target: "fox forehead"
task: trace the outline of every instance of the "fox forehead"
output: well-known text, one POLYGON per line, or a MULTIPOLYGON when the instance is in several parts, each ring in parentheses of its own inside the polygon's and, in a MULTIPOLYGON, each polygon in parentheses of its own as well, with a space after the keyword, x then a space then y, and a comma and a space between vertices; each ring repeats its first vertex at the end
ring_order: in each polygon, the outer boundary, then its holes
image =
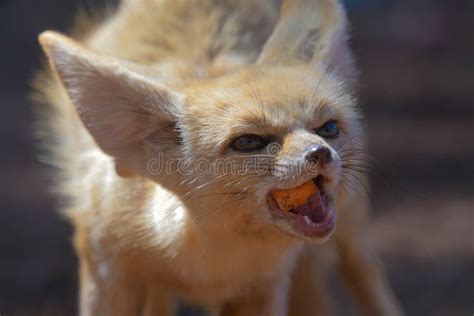
POLYGON ((215 130, 220 139, 246 133, 280 135, 287 132, 293 128, 308 126, 315 127, 330 119, 344 121, 353 119, 355 115, 351 96, 343 85, 336 80, 332 75, 316 68, 306 66, 289 68, 283 67, 261 68, 255 67, 230 75, 212 80, 201 85, 190 89, 188 103, 184 110, 185 125, 208 131, 215 130))

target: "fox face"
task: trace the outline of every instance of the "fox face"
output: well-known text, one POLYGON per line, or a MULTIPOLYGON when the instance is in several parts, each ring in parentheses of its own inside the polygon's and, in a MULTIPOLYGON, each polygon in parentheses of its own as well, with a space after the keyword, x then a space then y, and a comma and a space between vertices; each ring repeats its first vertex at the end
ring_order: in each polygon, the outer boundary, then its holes
POLYGON ((282 16, 256 63, 216 76, 169 86, 133 71, 137 65, 98 54, 57 33, 46 32, 40 38, 52 67, 62 83, 83 123, 101 149, 113 158, 119 175, 148 177, 176 194, 189 209, 212 213, 240 212, 265 227, 276 228, 289 236, 318 242, 327 239, 334 230, 336 205, 347 200, 357 174, 348 166, 359 159, 362 138, 359 117, 349 88, 342 80, 349 68, 344 43, 344 19, 336 7, 331 7, 328 18, 320 19, 312 14, 302 14, 308 25, 295 18, 295 10, 306 12, 304 7, 282 7, 282 16), (318 21, 320 31, 315 32, 313 21, 318 21))
POLYGON ((224 210, 229 208, 246 209, 256 217, 276 226, 289 235, 318 241, 327 238, 334 229, 335 202, 347 198, 348 172, 344 167, 344 161, 357 146, 362 135, 358 114, 354 106, 354 100, 343 85, 332 75, 316 68, 300 67, 279 67, 275 68, 253 67, 188 90, 188 97, 179 126, 181 132, 183 156, 190 161, 199 161, 203 159, 209 164, 208 174, 200 174, 198 165, 191 168, 198 171, 191 176, 196 179, 193 183, 220 196, 219 202, 224 210), (276 189, 290 190, 312 180, 320 190, 318 197, 311 198, 320 200, 311 206, 308 198, 299 209, 295 208, 285 212, 275 205, 271 193, 276 189))

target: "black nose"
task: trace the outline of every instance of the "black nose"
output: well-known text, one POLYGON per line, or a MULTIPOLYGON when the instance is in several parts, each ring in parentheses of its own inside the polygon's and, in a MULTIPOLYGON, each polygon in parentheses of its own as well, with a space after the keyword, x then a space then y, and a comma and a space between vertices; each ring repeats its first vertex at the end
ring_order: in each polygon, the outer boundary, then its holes
POLYGON ((322 165, 332 162, 333 158, 330 150, 328 147, 319 145, 312 145, 307 149, 306 160, 315 163, 319 163, 322 165))

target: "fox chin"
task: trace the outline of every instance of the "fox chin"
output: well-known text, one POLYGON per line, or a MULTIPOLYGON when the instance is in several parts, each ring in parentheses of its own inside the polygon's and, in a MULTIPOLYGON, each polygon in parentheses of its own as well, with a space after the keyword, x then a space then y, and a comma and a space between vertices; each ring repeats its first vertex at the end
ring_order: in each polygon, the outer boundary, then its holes
POLYGON ((366 164, 364 132, 354 90, 356 79, 354 62, 347 41, 347 22, 344 8, 337 0, 287 0, 279 1, 223 0, 124 0, 116 11, 97 22, 82 19, 81 24, 89 26, 69 37, 53 31, 43 32, 38 39, 49 61, 49 67, 39 74, 35 82, 43 137, 52 164, 56 167, 56 190, 64 203, 64 212, 75 226, 74 244, 80 263, 80 316, 174 315, 178 300, 199 305, 214 315, 332 315, 327 279, 334 266, 345 280, 358 307, 366 315, 402 315, 402 311, 367 241, 368 203, 364 190, 367 180, 361 171, 366 164))

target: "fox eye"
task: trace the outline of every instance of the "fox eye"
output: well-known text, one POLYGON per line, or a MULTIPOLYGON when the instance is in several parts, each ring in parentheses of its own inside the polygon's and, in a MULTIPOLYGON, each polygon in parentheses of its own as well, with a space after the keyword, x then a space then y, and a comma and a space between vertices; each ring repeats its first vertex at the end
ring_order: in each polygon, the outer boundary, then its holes
POLYGON ((268 143, 265 139, 257 135, 251 134, 247 134, 249 135, 245 135, 241 136, 234 140, 231 146, 234 150, 242 152, 249 152, 259 150, 264 148, 268 143))
POLYGON ((337 138, 339 134, 339 130, 336 121, 332 120, 330 120, 316 130, 316 133, 320 136, 326 138, 337 138))

